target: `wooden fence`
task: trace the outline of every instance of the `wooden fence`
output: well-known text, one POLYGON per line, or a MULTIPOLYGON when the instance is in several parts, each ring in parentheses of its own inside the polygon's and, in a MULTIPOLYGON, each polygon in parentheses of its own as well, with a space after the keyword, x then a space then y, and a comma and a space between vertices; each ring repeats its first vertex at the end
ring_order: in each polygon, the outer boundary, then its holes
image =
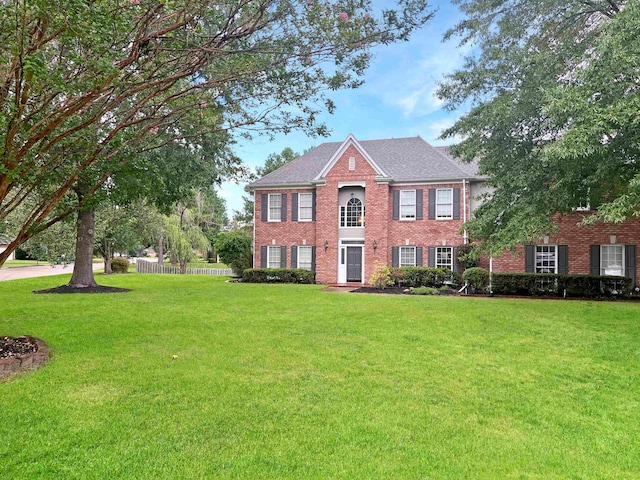
MULTIPOLYGON (((156 262, 151 262, 138 259, 136 262, 136 273, 155 274, 180 274, 180 267, 176 266, 160 265, 156 262)), ((224 276, 232 275, 232 270, 230 269, 191 268, 187 268, 186 274, 191 275, 226 275, 224 276)))

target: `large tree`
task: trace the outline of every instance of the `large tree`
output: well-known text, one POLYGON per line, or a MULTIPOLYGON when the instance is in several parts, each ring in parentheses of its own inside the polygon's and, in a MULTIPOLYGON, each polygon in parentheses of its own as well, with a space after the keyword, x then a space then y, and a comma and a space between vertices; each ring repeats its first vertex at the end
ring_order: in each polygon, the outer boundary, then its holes
POLYGON ((581 205, 600 205, 600 211, 616 214, 599 214, 590 220, 620 221, 638 213, 638 188, 640 169, 638 161, 638 70, 638 5, 624 0, 527 0, 502 0, 490 2, 479 0, 455 0, 466 17, 446 34, 446 38, 457 36, 474 47, 462 68, 446 78, 438 93, 449 108, 470 107, 470 111, 443 133, 445 137, 459 136, 464 139, 452 149, 452 153, 468 161, 478 160, 481 172, 489 177, 489 182, 495 189, 467 226, 473 236, 483 239, 485 247, 493 252, 554 231, 553 215, 569 213, 581 205))
POLYGON ((36 192, 41 200, 26 214, 12 244, 0 256, 0 266, 13 249, 38 232, 83 207, 112 175, 139 151, 159 146, 153 134, 158 128, 184 139, 184 129, 172 129, 173 124, 188 117, 196 131, 229 131, 247 133, 261 129, 288 131, 299 127, 311 134, 324 134, 327 128, 316 120, 320 109, 334 110, 326 90, 357 87, 368 64, 370 47, 405 39, 432 16, 424 0, 399 0, 399 10, 386 10, 377 18, 366 0, 346 0, 331 2, 280 0, 169 1, 149 0, 11 0, 0 3, 0 180, 0 221, 15 211, 25 198, 36 192), (65 197, 79 181, 91 180, 79 199, 80 204, 61 209, 65 197))

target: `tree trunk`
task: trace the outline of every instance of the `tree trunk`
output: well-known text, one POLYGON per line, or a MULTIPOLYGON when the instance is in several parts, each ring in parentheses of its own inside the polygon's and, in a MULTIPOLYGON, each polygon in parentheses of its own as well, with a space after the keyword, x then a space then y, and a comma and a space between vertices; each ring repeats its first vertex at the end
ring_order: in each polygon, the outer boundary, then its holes
POLYGON ((105 253, 103 254, 104 266, 104 274, 112 274, 111 261, 111 257, 109 253, 105 253))
POLYGON ((180 264, 180 273, 182 274, 186 274, 187 267, 187 263, 181 261, 180 264))
POLYGON ((159 265, 163 265, 164 257, 164 236, 163 238, 162 234, 158 240, 158 249, 157 253, 158 259, 158 263, 159 265))
POLYGON ((87 210, 78 212, 77 225, 77 236, 75 254, 75 263, 72 277, 69 285, 76 288, 84 288, 97 286, 93 273, 93 263, 92 263, 94 244, 95 222, 95 210, 87 210))

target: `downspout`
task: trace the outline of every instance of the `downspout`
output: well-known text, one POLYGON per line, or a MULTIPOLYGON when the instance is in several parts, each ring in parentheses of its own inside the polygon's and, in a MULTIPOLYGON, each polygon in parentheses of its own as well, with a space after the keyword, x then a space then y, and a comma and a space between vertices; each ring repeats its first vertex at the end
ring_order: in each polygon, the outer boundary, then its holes
MULTIPOLYGON (((466 224, 467 218, 467 210, 466 189, 466 179, 462 179, 463 191, 463 220, 464 224, 466 224)), ((465 229, 463 233, 463 244, 467 245, 468 241, 468 233, 466 229, 465 229)))
MULTIPOLYGON (((253 224, 253 231, 252 248, 253 252, 252 259, 252 268, 256 268, 256 208, 257 200, 256 202, 257 197, 255 189, 253 192, 254 197, 254 201, 253 224)), ((262 204, 261 206, 261 210, 263 208, 262 204)))

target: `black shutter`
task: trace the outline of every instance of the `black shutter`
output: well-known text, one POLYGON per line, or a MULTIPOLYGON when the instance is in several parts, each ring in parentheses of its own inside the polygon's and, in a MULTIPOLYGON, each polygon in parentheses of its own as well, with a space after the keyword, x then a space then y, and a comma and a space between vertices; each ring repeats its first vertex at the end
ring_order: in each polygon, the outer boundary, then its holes
POLYGON ((399 267, 399 247, 392 247, 392 267, 399 267))
POLYGON ((423 247, 416 247, 416 266, 423 266, 423 247))
POLYGON ((393 200, 392 219, 395 220, 399 220, 399 209, 400 195, 400 191, 398 190, 394 190, 393 193, 393 200))
POLYGON ((457 258, 458 252, 458 248, 456 247, 454 247, 452 251, 452 257, 453 255, 452 262, 453 271, 456 272, 458 271, 458 262, 457 258))
POLYGON ((453 191, 453 219, 460 219, 460 188, 454 188, 453 191))
POLYGON ((316 247, 314 246, 312 246, 311 268, 311 269, 314 273, 316 270, 316 247))
POLYGON ((428 219, 433 220, 435 220, 436 216, 436 189, 429 189, 428 192, 428 219))
POLYGON ((535 249, 536 249, 535 245, 525 245, 525 273, 535 273, 535 249))
POLYGON ((564 275, 568 274, 568 245, 558 245, 558 274, 564 275))
POLYGON ((433 268, 435 268, 436 262, 436 252, 435 247, 428 247, 428 267, 433 268))
POLYGON ((298 221, 298 193, 293 193, 292 196, 292 207, 291 220, 294 221, 298 221))
POLYGON ((626 245, 625 250, 625 276, 632 279, 632 288, 635 288, 636 284, 636 245, 626 245))
POLYGON ((316 221, 316 191, 312 192, 312 221, 316 221))
POLYGON ((268 251, 267 246, 261 246, 261 253, 260 264, 261 268, 267 268, 267 263, 268 251))
POLYGON ((287 194, 281 194, 281 221, 283 222, 287 221, 287 194))
POLYGON ((287 254, 287 248, 286 246, 282 246, 281 249, 281 255, 280 264, 280 268, 287 268, 287 260, 286 262, 287 254))
POLYGON ((297 246, 291 246, 291 268, 297 268, 297 246))
POLYGON ((422 220, 423 218, 423 190, 421 189, 417 189, 416 192, 416 220, 422 220))
POLYGON ((268 218, 268 194, 262 194, 261 197, 261 221, 267 222, 268 218))
POLYGON ((590 245, 590 275, 600 275, 600 245, 590 245))

